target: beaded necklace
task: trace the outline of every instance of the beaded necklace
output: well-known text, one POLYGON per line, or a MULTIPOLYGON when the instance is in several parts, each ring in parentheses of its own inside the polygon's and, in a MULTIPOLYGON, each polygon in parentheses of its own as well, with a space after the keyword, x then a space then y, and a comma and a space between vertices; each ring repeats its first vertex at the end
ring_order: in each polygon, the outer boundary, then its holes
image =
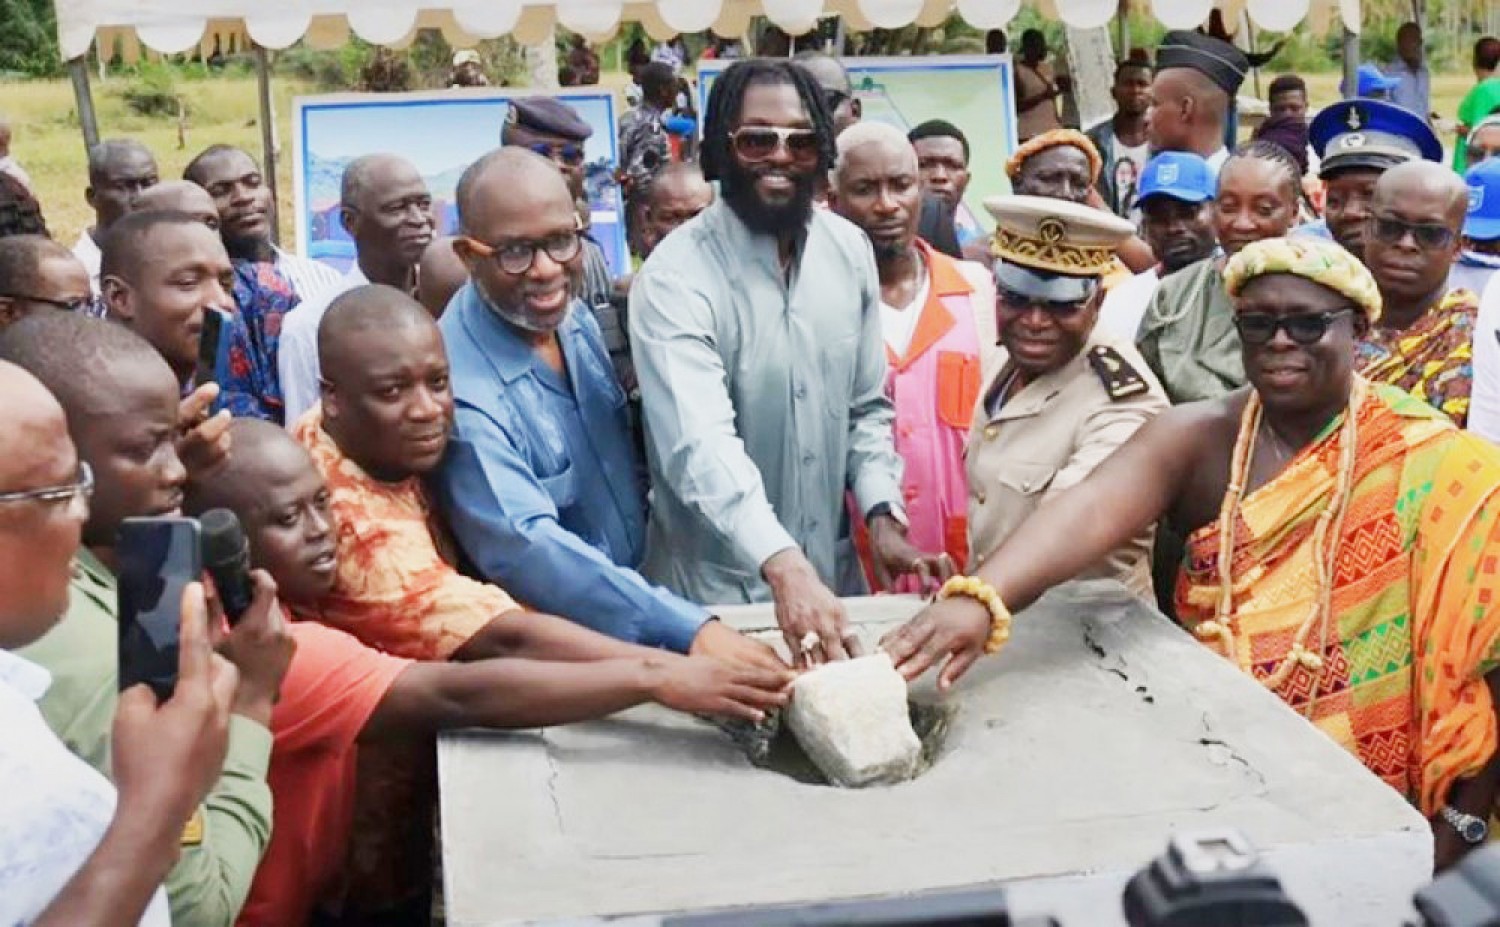
MULTIPOLYGON (((1297 665, 1301 665, 1314 675, 1304 714, 1311 719, 1318 694, 1328 641, 1335 562, 1339 537, 1352 492, 1357 439, 1356 418, 1366 394, 1365 380, 1355 377, 1343 423, 1337 475, 1329 503, 1318 517, 1312 540, 1317 591, 1307 615, 1296 632, 1287 654, 1270 673, 1259 680, 1265 687, 1275 692, 1286 682, 1297 665), (1319 639, 1316 651, 1307 648, 1307 639, 1316 627, 1319 639)), ((1235 519, 1245 492, 1249 470, 1262 419, 1262 408, 1258 394, 1252 391, 1247 401, 1233 451, 1229 481, 1218 519, 1218 571, 1219 592, 1214 619, 1195 626, 1194 634, 1204 640, 1217 639, 1228 657, 1237 663, 1246 674, 1253 676, 1249 653, 1240 654, 1234 638, 1232 556, 1235 519)))

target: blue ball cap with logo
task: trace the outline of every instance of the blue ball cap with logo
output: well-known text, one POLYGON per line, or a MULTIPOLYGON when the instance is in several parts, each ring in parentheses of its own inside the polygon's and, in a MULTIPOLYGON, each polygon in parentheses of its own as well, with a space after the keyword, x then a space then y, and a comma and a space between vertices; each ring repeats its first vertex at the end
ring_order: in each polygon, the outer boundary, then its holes
POLYGON ((1321 159, 1319 175, 1326 178, 1335 172, 1350 168, 1365 168, 1383 171, 1406 161, 1421 159, 1442 162, 1443 147, 1435 133, 1421 117, 1397 105, 1380 100, 1352 99, 1335 103, 1321 110, 1309 126, 1309 140, 1321 159))
MULTIPOLYGON (((1396 88, 1402 82, 1402 78, 1398 76, 1387 76, 1376 65, 1367 63, 1359 66, 1356 76, 1356 91, 1354 96, 1363 97, 1369 97, 1377 93, 1388 93, 1396 88)), ((1350 95, 1346 84, 1341 83, 1341 90, 1346 96, 1350 95)))
POLYGON ((1483 161, 1469 170, 1465 177, 1469 190, 1469 205, 1463 229, 1465 237, 1478 241, 1492 241, 1500 238, 1500 156, 1483 161))
POLYGON ((1154 196, 1163 196, 1190 203, 1199 203, 1214 198, 1216 181, 1211 167, 1204 158, 1194 153, 1175 151, 1166 151, 1153 156, 1144 166, 1138 189, 1138 202, 1142 203, 1154 196))

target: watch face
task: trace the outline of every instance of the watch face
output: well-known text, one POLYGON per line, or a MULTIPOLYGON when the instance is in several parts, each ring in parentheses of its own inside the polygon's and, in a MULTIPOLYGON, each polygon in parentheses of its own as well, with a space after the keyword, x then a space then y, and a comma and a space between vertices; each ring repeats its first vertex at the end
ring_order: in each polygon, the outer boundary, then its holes
POLYGON ((1476 844, 1484 841, 1487 835, 1487 825, 1480 819, 1470 819, 1464 823, 1461 829, 1461 835, 1466 842, 1476 844))

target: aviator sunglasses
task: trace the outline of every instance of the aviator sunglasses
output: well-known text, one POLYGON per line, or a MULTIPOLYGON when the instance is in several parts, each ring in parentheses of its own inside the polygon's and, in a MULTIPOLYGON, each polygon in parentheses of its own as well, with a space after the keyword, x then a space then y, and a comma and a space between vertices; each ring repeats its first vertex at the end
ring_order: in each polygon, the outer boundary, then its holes
POLYGON ((739 157, 748 162, 763 161, 773 156, 778 147, 784 146, 794 160, 805 163, 815 162, 819 155, 819 137, 815 131, 808 129, 792 129, 769 126, 744 126, 728 134, 734 150, 739 157))
POLYGON ((1336 319, 1353 311, 1350 307, 1327 312, 1299 314, 1279 317, 1266 313, 1248 313, 1237 315, 1233 320, 1243 342, 1252 345, 1263 345, 1271 342, 1278 330, 1285 331, 1289 338, 1298 345, 1306 346, 1314 344, 1321 340, 1336 319))

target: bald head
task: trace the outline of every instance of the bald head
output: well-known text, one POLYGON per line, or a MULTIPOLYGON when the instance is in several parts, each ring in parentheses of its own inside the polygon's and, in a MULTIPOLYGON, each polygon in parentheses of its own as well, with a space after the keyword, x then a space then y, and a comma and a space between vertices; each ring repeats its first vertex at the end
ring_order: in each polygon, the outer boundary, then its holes
POLYGON ((188 214, 215 231, 219 228, 219 213, 212 198, 205 189, 194 182, 186 180, 171 180, 159 183, 139 194, 132 207, 133 211, 168 211, 188 214))
POLYGON ((818 51, 806 51, 798 54, 795 59, 795 64, 807 72, 822 89, 828 103, 836 132, 840 132, 859 122, 862 116, 862 104, 855 96, 849 73, 838 59, 818 51))
POLYGON ((173 381, 168 366, 151 344, 122 325, 76 313, 56 312, 29 315, 0 332, 0 359, 24 368, 44 385, 72 419, 90 415, 108 404, 122 379, 122 371, 149 368, 155 374, 165 374, 169 383, 173 381))
POLYGON ((319 363, 323 377, 336 385, 351 372, 366 370, 369 360, 366 352, 387 335, 393 336, 410 327, 430 328, 436 324, 422 305, 395 288, 382 285, 364 285, 343 293, 331 303, 318 328, 319 363))
POLYGON ((88 161, 89 186, 85 191, 85 198, 96 214, 96 234, 106 230, 133 208, 133 203, 140 193, 158 183, 158 168, 151 152, 134 139, 109 139, 101 142, 89 150, 88 161))
POLYGON ((213 508, 225 508, 234 512, 249 532, 256 504, 278 485, 286 470, 298 467, 315 468, 311 458, 286 429, 264 420, 251 418, 234 418, 229 429, 232 452, 221 466, 190 483, 184 499, 184 512, 196 517, 213 508))
POLYGON ((454 237, 443 237, 434 240, 424 251, 418 266, 418 299, 434 319, 440 318, 453 296, 468 280, 467 268, 452 247, 454 237))
POLYGON ((670 233, 696 216, 713 203, 714 189, 705 179, 699 166, 693 162, 672 162, 661 171, 648 188, 644 211, 645 227, 642 241, 645 257, 670 233))
POLYGON ((1387 170, 1376 183, 1374 197, 1375 207, 1395 205, 1413 197, 1430 197, 1445 204, 1446 224, 1455 231, 1461 230, 1467 212, 1469 192, 1464 179, 1442 164, 1424 160, 1417 160, 1401 164, 1387 170))
POLYGON ((378 197, 380 192, 399 182, 408 181, 415 176, 420 182, 420 172, 409 160, 393 154, 379 153, 358 157, 349 163, 342 174, 340 197, 342 205, 362 209, 368 209, 372 196, 378 197))
POLYGON ((460 226, 466 233, 490 242, 497 239, 484 237, 485 230, 495 222, 498 213, 510 214, 520 202, 537 200, 552 201, 561 197, 572 210, 572 196, 562 175, 550 160, 528 149, 507 145, 488 153, 465 170, 457 187, 456 195, 460 226))
MULTIPOLYGON (((0 505, 0 648, 11 649, 27 645, 44 635, 65 611, 69 600, 70 563, 78 547, 87 507, 76 497, 68 501, 22 500, 0 505)), ((74 485, 78 479, 78 456, 68 433, 64 410, 39 380, 16 365, 0 362, 0 431, 7 439, 7 452, 0 456, 0 492, 23 492, 74 485)))
POLYGON ((889 157, 904 164, 908 162, 912 173, 917 171, 917 159, 915 150, 905 134, 890 124, 878 122, 860 122, 844 130, 837 138, 837 158, 833 170, 835 185, 852 159, 859 159, 863 156, 889 157))

